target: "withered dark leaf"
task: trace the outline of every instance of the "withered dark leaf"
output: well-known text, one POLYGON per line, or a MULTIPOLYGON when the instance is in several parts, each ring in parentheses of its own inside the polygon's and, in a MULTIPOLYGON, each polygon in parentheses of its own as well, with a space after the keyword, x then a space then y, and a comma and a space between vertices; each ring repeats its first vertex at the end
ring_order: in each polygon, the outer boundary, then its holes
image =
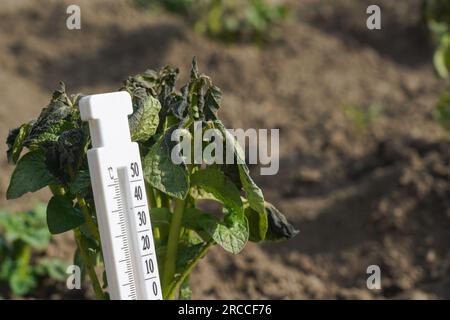
POLYGON ((8 162, 12 162, 12 160, 13 146, 20 131, 20 127, 14 129, 11 129, 9 132, 6 141, 6 143, 8 147, 7 152, 7 156, 8 162))
POLYGON ((287 219, 275 206, 268 202, 265 202, 265 209, 267 214, 268 220, 268 227, 265 239, 272 241, 277 241, 284 240, 292 238, 300 232, 287 220, 287 219))
POLYGON ((45 157, 45 162, 49 171, 55 176, 59 178, 62 183, 67 184, 74 178, 74 176, 78 169, 85 151, 84 149, 86 140, 84 133, 81 129, 72 129, 62 133, 57 141, 48 142, 45 157))
POLYGON ((131 135, 133 141, 145 141, 155 134, 159 124, 159 114, 161 107, 159 100, 151 95, 147 94, 142 88, 138 88, 133 93, 133 113, 129 117, 129 124, 131 135))
POLYGON ((79 126, 80 119, 78 110, 59 101, 49 103, 48 107, 44 108, 36 121, 31 128, 28 137, 24 140, 23 145, 29 147, 36 147, 40 146, 44 143, 51 141, 56 141, 61 133, 67 130, 79 126))
POLYGON ((217 113, 220 107, 220 104, 222 95, 221 91, 217 86, 211 85, 207 90, 205 96, 205 104, 204 111, 205 119, 208 120, 216 120, 217 118, 217 113))

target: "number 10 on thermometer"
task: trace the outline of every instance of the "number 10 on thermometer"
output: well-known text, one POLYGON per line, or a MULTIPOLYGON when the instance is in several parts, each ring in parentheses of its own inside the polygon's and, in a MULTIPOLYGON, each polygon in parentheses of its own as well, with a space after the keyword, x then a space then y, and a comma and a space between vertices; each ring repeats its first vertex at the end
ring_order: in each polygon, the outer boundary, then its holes
POLYGON ((131 141, 128 123, 128 115, 132 113, 132 104, 130 95, 126 92, 115 92, 84 97, 80 102, 80 112, 82 120, 89 122, 92 143, 92 147, 87 154, 97 216, 108 283, 108 289, 111 299, 156 300, 162 298, 156 255, 141 163, 138 145, 131 141))

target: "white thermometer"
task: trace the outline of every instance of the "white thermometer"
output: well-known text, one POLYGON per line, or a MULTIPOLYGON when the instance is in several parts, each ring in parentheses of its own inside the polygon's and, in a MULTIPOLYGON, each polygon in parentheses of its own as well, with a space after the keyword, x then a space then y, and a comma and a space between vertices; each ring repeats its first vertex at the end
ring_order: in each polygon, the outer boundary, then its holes
POLYGON ((117 92, 87 96, 80 100, 80 108, 81 120, 89 122, 92 147, 87 153, 90 174, 108 284, 108 289, 111 299, 118 300, 161 300, 162 296, 151 223, 138 144, 131 141, 128 123, 128 115, 132 113, 132 103, 130 95, 126 91, 117 92))

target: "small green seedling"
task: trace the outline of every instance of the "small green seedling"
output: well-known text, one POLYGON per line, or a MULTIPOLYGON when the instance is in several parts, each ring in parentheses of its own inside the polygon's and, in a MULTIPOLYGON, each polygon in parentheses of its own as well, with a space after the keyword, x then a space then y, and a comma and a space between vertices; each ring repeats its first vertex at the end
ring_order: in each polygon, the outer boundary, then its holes
POLYGON ((445 130, 450 131, 450 93, 449 91, 445 91, 441 93, 441 94, 433 112, 433 117, 445 130))
POLYGON ((360 133, 365 133, 368 129, 378 118, 382 110, 381 106, 377 104, 372 104, 368 106, 370 107, 365 108, 352 105, 347 105, 342 108, 347 118, 352 122, 355 129, 360 133))
MULTIPOLYGON (((193 165, 175 164, 171 159, 171 151, 174 143, 171 139, 171 134, 175 128, 183 128, 193 135, 195 122, 201 121, 205 129, 216 128, 224 140, 229 139, 224 125, 217 116, 221 100, 221 91, 206 75, 199 73, 194 59, 188 82, 179 91, 175 88, 179 69, 166 67, 159 71, 150 70, 126 80, 121 89, 131 93, 134 111, 129 118, 131 138, 139 144, 148 196, 160 274, 164 299, 185 298, 189 296, 189 274, 211 246, 218 245, 228 252, 238 254, 244 247, 248 240, 256 242, 285 240, 294 236, 298 232, 273 205, 265 201, 262 191, 255 183, 245 162, 236 161, 232 164, 193 165), (204 200, 217 202, 223 211, 219 215, 201 210, 204 200)), ((47 224, 51 233, 56 234, 73 230, 77 246, 75 261, 90 278, 97 298, 108 298, 104 291, 107 286, 107 279, 103 272, 103 284, 96 275, 96 266, 103 266, 99 233, 86 155, 86 150, 92 148, 87 123, 81 121, 78 106, 81 95, 68 96, 62 83, 60 88, 54 92, 48 106, 44 108, 38 118, 11 131, 8 137, 8 159, 16 165, 7 192, 7 198, 13 199, 48 186, 53 194, 47 206, 47 224)), ((238 145, 233 139, 234 157, 239 157, 238 145)))
POLYGON ((47 277, 57 281, 63 281, 67 278, 65 271, 66 267, 65 263, 58 259, 50 259, 41 257, 49 243, 51 235, 48 231, 46 220, 46 209, 44 205, 37 205, 33 210, 16 212, 12 213, 5 210, 0 210, 0 283, 5 283, 16 296, 22 296, 32 293, 37 286, 40 278, 47 277))
POLYGON ((258 44, 271 40, 277 39, 281 34, 279 25, 288 15, 289 11, 287 7, 283 5, 268 4, 265 0, 236 0, 232 1, 226 0, 159 0, 155 1, 143 0, 137 0, 138 4, 148 7, 158 5, 169 11, 174 12, 183 16, 193 25, 195 30, 200 34, 204 34, 211 38, 220 40, 228 43, 241 42, 252 42, 258 44))

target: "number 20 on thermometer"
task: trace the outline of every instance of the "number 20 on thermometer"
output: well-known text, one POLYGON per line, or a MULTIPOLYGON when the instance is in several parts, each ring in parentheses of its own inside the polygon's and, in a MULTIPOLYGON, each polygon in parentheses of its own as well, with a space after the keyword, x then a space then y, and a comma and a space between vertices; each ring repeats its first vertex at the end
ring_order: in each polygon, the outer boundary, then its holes
POLYGON ((89 122, 92 143, 92 147, 87 154, 97 216, 108 283, 108 289, 111 299, 155 300, 162 299, 161 289, 151 224, 138 145, 131 141, 128 123, 128 115, 132 113, 132 104, 130 95, 125 91, 93 95, 82 98, 80 102, 80 108, 81 120, 89 122))

